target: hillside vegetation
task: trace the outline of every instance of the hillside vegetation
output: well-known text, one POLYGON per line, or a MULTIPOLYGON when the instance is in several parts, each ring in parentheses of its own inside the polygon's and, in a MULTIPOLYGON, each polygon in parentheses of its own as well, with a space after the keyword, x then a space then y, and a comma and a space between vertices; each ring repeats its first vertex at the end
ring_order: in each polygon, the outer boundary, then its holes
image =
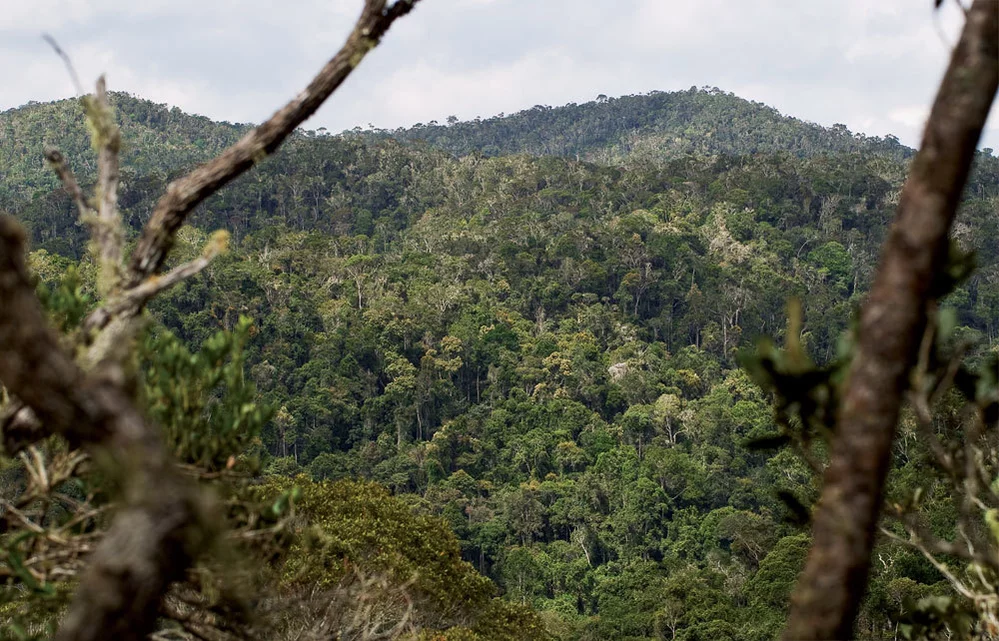
MULTIPOLYGON (((330 136, 301 131, 273 156, 200 207, 172 259, 179 262, 198 254, 213 229, 229 230, 235 246, 195 280, 157 299, 149 313, 190 346, 249 317, 258 330, 246 348, 246 372, 273 413, 260 435, 269 474, 324 480, 358 478, 380 483, 422 516, 453 530, 463 558, 495 583, 505 599, 539 611, 551 635, 564 640, 762 640, 776 637, 810 539, 793 505, 809 505, 817 493, 810 469, 789 450, 759 451, 745 445, 775 432, 771 400, 739 366, 739 354, 762 336, 784 339, 789 296, 803 300, 802 344, 822 364, 838 357, 854 310, 866 291, 912 152, 894 140, 853 135, 841 126, 826 130, 713 89, 615 98, 476 121, 330 136)), ((92 269, 73 205, 41 161, 44 144, 59 145, 86 183, 94 169, 75 102, 63 101, 0 113, 0 204, 32 232, 34 267, 44 282, 54 282, 78 260, 85 279, 92 269)), ((126 144, 121 205, 128 228, 138 230, 171 177, 237 140, 244 127, 211 121, 119 94, 114 101, 126 144)), ((999 328, 999 159, 980 152, 955 233, 958 244, 977 253, 978 270, 948 298, 958 337, 974 341, 976 359, 996 352, 999 328)), ((859 624, 863 638, 890 639, 911 598, 949 592, 942 576, 916 552, 884 542, 859 624)), ((930 475, 911 425, 903 424, 891 483, 899 491, 930 475)), ((941 493, 927 500, 934 526, 945 532, 954 508, 941 493)))
POLYGON ((490 156, 523 153, 534 155, 557 155, 607 163, 639 159, 654 162, 696 154, 742 155, 764 153, 789 153, 801 157, 819 154, 863 151, 881 153, 900 159, 909 158, 912 150, 900 145, 895 137, 873 138, 851 134, 842 124, 827 128, 782 115, 776 110, 761 103, 747 101, 717 88, 693 88, 679 92, 656 92, 612 98, 601 95, 593 102, 555 107, 539 105, 512 115, 460 123, 452 116, 446 126, 435 122, 383 133, 402 140, 423 140, 458 155, 478 152, 490 156))

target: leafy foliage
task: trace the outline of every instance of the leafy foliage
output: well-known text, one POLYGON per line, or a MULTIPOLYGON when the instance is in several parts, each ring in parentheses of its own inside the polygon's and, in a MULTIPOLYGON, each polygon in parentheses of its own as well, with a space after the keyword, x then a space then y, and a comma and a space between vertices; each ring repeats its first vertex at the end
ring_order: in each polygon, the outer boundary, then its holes
MULTIPOLYGON (((911 152, 891 138, 871 139, 809 125, 718 91, 696 91, 627 97, 480 121, 333 136, 304 132, 246 176, 208 201, 179 235, 177 262, 197 255, 210 229, 227 229, 236 246, 194 281, 156 300, 149 311, 165 329, 151 332, 145 347, 160 360, 143 368, 148 404, 189 460, 224 470, 232 447, 260 455, 270 507, 317 522, 288 559, 284 580, 327 581, 333 589, 358 566, 391 575, 393 608, 407 582, 424 603, 427 638, 531 638, 540 622, 560 639, 767 639, 776 635, 806 541, 803 528, 815 491, 813 469, 781 445, 809 443, 819 465, 837 382, 848 356, 850 315, 867 288, 911 152), (738 353, 768 335, 784 348, 764 347, 746 373, 738 353), (804 303, 788 327, 786 303, 792 295, 804 303), (259 444, 244 426, 260 424, 259 444), (174 381, 198 371, 205 381, 174 381), (243 317, 260 330, 251 338, 243 317)), ((36 269, 47 284, 77 258, 84 283, 92 269, 67 201, 31 151, 55 136, 85 179, 84 134, 67 129, 64 102, 0 114, 0 131, 16 142, 1 162, 0 201, 31 228, 36 269)), ((124 139, 137 141, 124 160, 123 216, 136 229, 171 175, 214 152, 242 130, 117 95, 124 139)), ((962 252, 976 250, 977 272, 955 271, 949 305, 954 335, 978 341, 970 356, 985 362, 999 338, 999 254, 996 250, 999 159, 980 153, 954 237, 962 252)), ((872 639, 894 638, 904 596, 944 597, 950 590, 934 566, 904 546, 885 542, 858 633, 872 639)), ((902 440, 895 463, 909 489, 926 473, 925 462, 911 440, 902 440)), ((954 508, 942 501, 932 509, 933 522, 946 523, 954 508)), ((68 324, 80 316, 71 305, 59 304, 68 324)))
POLYGON ((197 353, 191 354, 177 338, 168 332, 147 333, 143 353, 156 355, 144 369, 143 388, 144 403, 149 416, 164 427, 165 437, 180 460, 208 470, 218 470, 233 464, 231 457, 248 451, 259 443, 260 428, 269 421, 274 411, 257 403, 255 387, 244 379, 243 353, 253 325, 247 317, 241 317, 232 332, 220 331, 206 341, 197 353))

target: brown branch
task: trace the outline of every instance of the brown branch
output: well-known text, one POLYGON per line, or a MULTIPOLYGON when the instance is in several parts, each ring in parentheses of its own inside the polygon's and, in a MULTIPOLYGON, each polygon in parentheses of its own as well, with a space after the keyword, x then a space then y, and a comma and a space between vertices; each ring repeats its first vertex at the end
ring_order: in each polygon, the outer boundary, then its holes
POLYGON ((999 83, 999 0, 976 0, 970 8, 962 35, 954 51, 925 128, 922 147, 913 162, 894 223, 885 244, 872 290, 861 314, 857 349, 841 404, 838 425, 813 526, 813 545, 793 597, 784 639, 795 640, 851 638, 854 619, 866 587, 872 548, 896 422, 926 321, 925 311, 932 294, 931 285, 945 263, 947 234, 953 221, 980 135, 999 83))
POLYGON ((12 218, 0 215, 0 323, 0 380, 7 389, 33 410, 38 419, 68 439, 74 448, 89 440, 101 440, 104 435, 91 432, 98 427, 76 421, 77 409, 88 404, 87 393, 84 389, 82 373, 60 347, 57 336, 49 328, 37 299, 24 262, 23 246, 25 241, 23 230, 12 218))
POLYGON ((0 215, 0 343, 0 382, 33 410, 47 431, 65 436, 72 442, 104 448, 115 462, 124 480, 124 506, 94 553, 55 641, 84 641, 111 638, 139 641, 153 628, 162 595, 171 581, 178 579, 206 542, 196 492, 177 474, 156 430, 144 421, 122 389, 114 370, 85 375, 61 349, 55 334, 47 325, 24 264, 24 233, 12 218, 0 215))
MULTIPOLYGON (((20 419, 20 429, 4 430, 5 445, 19 447, 49 433, 63 435, 73 448, 82 445, 107 451, 122 479, 124 506, 92 555, 88 569, 79 577, 79 588, 54 640, 83 641, 111 638, 139 641, 151 631, 170 583, 181 578, 214 533, 206 527, 199 493, 178 474, 157 432, 135 409, 123 388, 118 361, 95 344, 87 353, 94 371, 86 375, 62 349, 55 333, 48 326, 24 265, 24 232, 10 217, 0 216, 0 377, 0 383, 25 404, 3 421, 9 429, 20 419)), ((150 279, 161 268, 177 229, 195 206, 275 149, 334 92, 397 18, 407 14, 418 0, 400 0, 387 7, 385 0, 366 0, 361 16, 344 46, 301 94, 217 158, 170 185, 156 207, 132 257, 125 293, 109 305, 118 314, 108 313, 101 326, 117 323, 99 334, 103 343, 114 343, 117 334, 129 334, 130 318, 158 291, 204 268, 211 256, 192 261, 160 279, 150 279)), ((97 213, 95 217, 62 155, 52 149, 50 160, 93 232, 102 275, 101 293, 114 295, 119 286, 121 232, 117 209, 119 132, 112 119, 102 78, 96 96, 83 100, 99 154, 97 213)))
POLYGON ((81 220, 85 220, 96 213, 88 204, 85 196, 76 179, 75 175, 69 165, 68 161, 60 151, 53 147, 46 147, 44 154, 47 161, 60 180, 65 190, 73 200, 77 207, 81 220))
MULTIPOLYGON (((124 392, 117 360, 94 344, 87 355, 95 370, 86 375, 62 349, 37 300, 23 260, 24 234, 12 218, 0 215, 0 354, 0 382, 25 405, 5 418, 5 446, 20 447, 50 433, 64 436, 73 448, 82 445, 105 450, 116 465, 124 490, 124 506, 95 550, 55 641, 72 641, 113 638, 137 641, 151 632, 168 585, 182 576, 213 534, 206 526, 199 494, 177 472, 156 430, 140 416, 124 392)), ((115 335, 128 333, 129 321, 156 292, 204 268, 211 256, 203 256, 159 279, 150 278, 160 269, 173 241, 174 233, 195 206, 275 149, 334 92, 397 18, 407 14, 418 0, 400 0, 387 7, 385 0, 366 0, 361 16, 344 46, 301 94, 217 158, 170 185, 156 207, 132 257, 125 293, 110 303, 101 328, 115 321, 117 329, 108 328, 100 334, 103 343, 114 343, 115 335)), ((101 269, 100 292, 114 295, 119 286, 121 232, 117 209, 119 132, 112 119, 102 78, 95 96, 84 101, 100 158, 96 217, 62 156, 52 149, 49 159, 86 221, 90 222, 101 269)))
POLYGON ((195 259, 178 266, 163 276, 153 275, 137 285, 128 289, 107 304, 91 312, 83 322, 84 336, 88 337, 94 332, 105 328, 115 318, 136 316, 142 309, 146 303, 161 292, 203 271, 214 258, 225 251, 228 235, 223 232, 218 232, 215 238, 210 241, 203 254, 195 259))
POLYGON ((134 287, 160 269, 173 242, 174 234, 197 205, 266 156, 270 154, 334 92, 357 66, 368 52, 373 49, 395 20, 410 12, 419 0, 397 0, 389 7, 384 0, 366 0, 361 15, 343 47, 318 73, 307 88, 265 122, 254 129, 216 158, 169 185, 165 195, 160 199, 143 231, 130 262, 127 286, 134 287))

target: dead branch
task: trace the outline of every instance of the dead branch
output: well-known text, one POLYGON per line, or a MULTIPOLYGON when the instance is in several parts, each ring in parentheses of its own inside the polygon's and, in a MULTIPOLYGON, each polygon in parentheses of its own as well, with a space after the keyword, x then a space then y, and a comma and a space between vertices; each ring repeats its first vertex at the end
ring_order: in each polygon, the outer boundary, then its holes
POLYGON ((361 16, 342 48, 320 71, 304 90, 268 120, 248 133, 244 137, 213 160, 168 185, 165 195, 159 200, 131 258, 126 286, 133 287, 159 270, 173 242, 174 234, 194 208, 208 197, 271 153, 333 93, 359 64, 367 53, 373 49, 395 20, 409 13, 419 0, 397 0, 389 6, 384 0, 366 0, 361 16))
POLYGON ((0 216, 0 309, 0 381, 34 411, 48 432, 64 435, 71 442, 106 449, 120 468, 125 484, 125 506, 95 552, 56 640, 61 641, 113 638, 140 639, 152 629, 162 594, 170 582, 177 579, 206 542, 194 492, 175 471, 156 430, 146 423, 121 388, 116 376, 102 371, 86 376, 60 348, 57 337, 48 327, 28 276, 23 257, 24 233, 15 221, 7 216, 0 216))
POLYGON ((97 82, 95 95, 84 99, 87 114, 95 144, 98 148, 97 218, 91 223, 92 233, 98 259, 99 270, 98 287, 100 292, 105 295, 117 289, 120 277, 123 235, 121 222, 117 207, 119 178, 120 131, 113 118, 107 95, 105 77, 101 76, 97 82))
MULTIPOLYGON (((14 408, 3 417, 4 445, 13 453, 50 434, 62 435, 74 449, 81 445, 104 454, 97 459, 112 461, 124 489, 123 504, 110 529, 90 555, 90 565, 79 578, 79 587, 55 641, 83 641, 110 638, 139 640, 151 632, 170 584, 180 579, 216 533, 208 525, 200 493, 179 474, 156 429, 138 413, 124 389, 119 354, 134 329, 133 319, 152 295, 204 269, 216 250, 159 278, 154 278, 172 245, 174 233, 195 206, 272 151, 334 92, 398 18, 409 13, 418 0, 399 0, 388 7, 385 0, 366 0, 360 17, 346 43, 302 93, 222 155, 169 186, 139 240, 124 287, 120 278, 122 234, 117 210, 119 131, 112 120, 103 78, 98 83, 96 95, 83 100, 99 157, 97 197, 89 204, 63 157, 53 149, 47 154, 54 169, 91 229, 100 268, 99 292, 110 301, 97 312, 99 335, 85 355, 86 373, 63 350, 56 335, 48 326, 24 265, 24 233, 13 219, 0 215, 0 354, 0 382, 16 399, 14 408)), ((52 479, 46 476, 35 484, 49 489, 52 479)))
POLYGON ((77 207, 81 220, 97 214, 87 202, 84 194, 65 156, 57 149, 53 147, 47 147, 44 152, 44 156, 52 169, 60 180, 66 192, 70 195, 77 207))
POLYGON ((913 163, 901 197, 897 215, 886 242, 870 296, 862 311, 856 352, 841 403, 837 430, 813 527, 813 546, 794 594, 784 638, 790 640, 849 638, 866 583, 894 432, 911 368, 915 361, 926 320, 925 310, 932 295, 931 286, 946 260, 946 241, 984 124, 999 85, 999 0, 975 0, 927 121, 922 146, 913 163))
POLYGON ((115 318, 136 316, 146 303, 160 293, 201 272, 220 254, 226 249, 228 235, 223 232, 210 242, 201 256, 193 260, 178 266, 163 276, 152 276, 127 290, 107 304, 88 315, 83 324, 84 334, 89 336, 92 332, 103 329, 115 318))
MULTIPOLYGON (((94 310, 84 321, 84 341, 91 341, 93 331, 106 329, 116 319, 120 319, 119 328, 127 328, 124 322, 138 314, 149 300, 161 291, 203 270, 208 263, 199 259, 157 280, 146 280, 160 268, 173 242, 173 235, 195 206, 267 155, 271 153, 334 92, 379 40, 395 20, 409 13, 419 0, 398 0, 389 7, 384 0, 366 0, 364 9, 350 36, 338 53, 330 60, 302 93, 221 155, 186 176, 171 183, 157 205, 132 256, 129 277, 123 291, 108 304, 94 310)), ((45 436, 36 418, 28 408, 5 420, 3 436, 6 450, 13 453, 45 436)), ((116 268, 120 250, 120 227, 114 202, 106 203, 103 197, 101 211, 96 219, 100 228, 110 227, 113 233, 105 234, 95 229, 95 240, 107 265, 116 268)), ((101 157, 114 155, 114 170, 102 164, 100 184, 102 192, 117 188, 117 149, 120 143, 117 127, 98 121, 94 129, 104 130, 101 157)), ((54 150, 55 155, 50 161, 82 212, 92 212, 61 154, 54 150)), ((91 364, 104 360, 108 347, 127 343, 127 335, 105 336, 90 349, 86 361, 91 364)), ((107 113, 103 77, 98 84, 97 114, 107 113)), ((101 290, 111 291, 105 283, 101 290)), ((116 282, 115 276, 104 279, 116 282)))

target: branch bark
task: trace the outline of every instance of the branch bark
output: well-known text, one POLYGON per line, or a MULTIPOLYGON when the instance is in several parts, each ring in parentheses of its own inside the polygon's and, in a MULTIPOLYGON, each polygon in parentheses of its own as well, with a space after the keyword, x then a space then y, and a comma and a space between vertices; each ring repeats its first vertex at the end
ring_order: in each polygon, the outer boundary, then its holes
POLYGON ((203 271, 213 259, 225 250, 228 236, 222 232, 217 232, 225 236, 211 241, 201 256, 178 266, 161 276, 152 276, 127 290, 102 307, 95 310, 86 317, 83 324, 84 335, 89 336, 92 332, 104 329, 113 319, 121 317, 132 317, 138 314, 147 302, 163 291, 203 271))
POLYGON ((114 365, 86 376, 60 347, 56 334, 49 328, 33 289, 23 258, 24 234, 12 217, 0 216, 0 335, 0 381, 35 412, 47 432, 63 435, 72 443, 108 450, 124 480, 125 506, 94 553, 56 641, 85 641, 112 638, 139 640, 154 626, 161 597, 169 583, 180 577, 207 540, 197 509, 198 496, 194 488, 182 479, 173 466, 157 430, 143 419, 123 390, 114 365))
POLYGON ((117 289, 121 276, 123 233, 117 206, 118 199, 120 144, 120 130, 114 122, 107 95, 105 78, 101 76, 97 82, 95 95, 84 98, 95 141, 98 147, 97 215, 91 225, 93 238, 97 253, 100 270, 98 285, 105 295, 117 289))
POLYGON ((65 190, 73 200, 77 207, 81 220, 85 220, 89 216, 95 213, 91 207, 87 204, 85 196, 77 181, 75 175, 69 166, 68 161, 60 151, 53 147, 47 147, 44 152, 44 156, 63 185, 65 190))
POLYGON ((813 527, 813 545, 793 596, 789 620, 783 636, 787 640, 840 639, 852 637, 853 624, 868 579, 870 558, 896 422, 926 321, 926 310, 932 296, 931 285, 945 263, 948 231, 955 215, 980 135, 999 84, 999 0, 974 0, 925 127, 922 146, 914 160, 904 188, 896 218, 886 242, 870 296, 861 313, 857 350, 842 399, 836 434, 813 527))
POLYGON ((81 374, 71 359, 62 351, 55 333, 49 328, 30 281, 23 257, 24 231, 10 217, 0 215, 0 332, 0 380, 8 390, 34 411, 36 416, 76 446, 88 440, 101 440, 103 435, 92 432, 92 426, 75 420, 78 408, 87 404, 81 374))
MULTIPOLYGON (((128 319, 140 313, 148 300, 164 289, 196 273, 208 265, 200 259, 175 270, 162 279, 150 279, 161 267, 173 243, 174 234, 197 205, 273 151, 333 93, 386 32, 395 20, 409 13, 419 0, 398 0, 390 6, 383 0, 366 0, 363 11, 346 43, 297 97, 219 156, 168 186, 144 229, 130 260, 129 272, 120 287, 121 293, 89 314, 83 324, 83 340, 91 345, 88 361, 95 362, 102 359, 101 349, 124 343, 124 337, 104 335, 98 343, 91 334, 95 331, 113 332, 112 321, 120 321, 113 326, 121 329, 128 319)), ((66 160, 58 150, 50 149, 45 155, 76 204, 84 220, 91 218, 101 225, 107 215, 109 223, 116 220, 116 200, 101 199, 98 212, 88 204, 66 160)), ((4 444, 10 454, 45 437, 29 405, 16 414, 4 418, 4 444)), ((101 145, 99 179, 100 190, 118 189, 117 161, 104 156, 121 145, 116 127, 101 145)), ((117 266, 120 255, 120 242, 118 238, 118 252, 101 250, 101 264, 117 266)), ((96 229, 93 236, 98 247, 112 247, 100 235, 96 229)), ((102 77, 97 94, 105 96, 102 77)), ((101 286, 104 293, 111 292, 111 287, 101 286)), ((109 280, 119 282, 115 273, 109 280)))
POLYGON ((362 13, 343 47, 320 71, 304 91, 216 158, 168 185, 166 193, 158 202, 131 258, 127 286, 132 288, 159 270, 173 242, 174 234, 194 208, 208 197, 271 153, 333 93, 359 64, 367 53, 373 49, 395 20, 409 13, 419 0, 398 0, 388 7, 385 0, 366 0, 362 13))
POLYGON ((93 204, 87 202, 64 158, 54 149, 46 154, 85 220, 91 223, 101 271, 100 291, 110 301, 84 322, 99 333, 82 360, 90 361, 85 373, 61 347, 57 334, 49 328, 24 264, 24 233, 13 219, 0 215, 0 382, 17 400, 12 412, 0 418, 8 453, 53 433, 65 437, 74 448, 82 445, 108 455, 94 460, 111 460, 124 492, 123 507, 92 556, 55 641, 86 641, 109 638, 139 641, 152 632, 163 597, 214 537, 198 488, 182 477, 154 426, 145 421, 126 394, 116 353, 145 303, 159 291, 202 270, 225 243, 218 236, 205 255, 172 271, 164 277, 155 277, 172 245, 174 233, 196 205, 271 152, 325 101, 370 51, 395 20, 411 11, 418 0, 398 0, 389 7, 384 0, 366 0, 360 17, 346 43, 303 92, 222 155, 169 186, 138 242, 125 283, 120 277, 122 237, 117 209, 119 131, 112 120, 102 77, 95 96, 83 100, 99 152, 98 192, 93 204))

